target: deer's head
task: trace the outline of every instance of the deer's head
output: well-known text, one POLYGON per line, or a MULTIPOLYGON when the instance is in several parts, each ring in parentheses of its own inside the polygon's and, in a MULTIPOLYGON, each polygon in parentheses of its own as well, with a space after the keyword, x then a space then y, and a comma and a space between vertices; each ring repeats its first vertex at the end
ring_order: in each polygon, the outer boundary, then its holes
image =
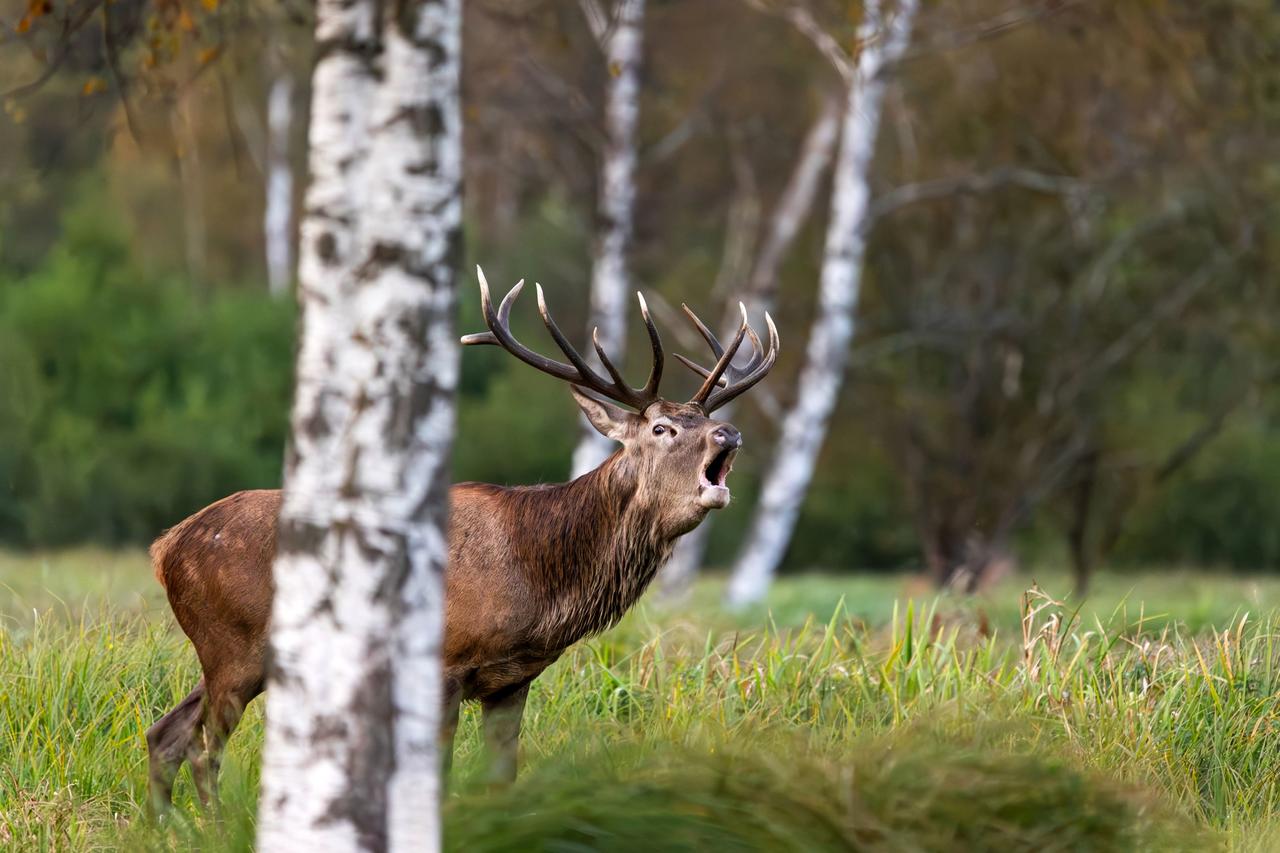
POLYGON ((648 380, 642 388, 629 387, 592 333, 595 350, 609 378, 599 375, 572 346, 550 316, 541 287, 537 285, 538 307, 549 334, 568 360, 567 364, 542 356, 515 340, 509 329, 509 311, 523 287, 523 280, 515 285, 495 310, 483 272, 478 269, 484 318, 490 331, 462 337, 463 345, 498 345, 534 368, 571 383, 574 398, 596 430, 624 446, 615 464, 636 482, 642 500, 652 501, 665 529, 676 536, 696 526, 709 510, 727 507, 731 496, 726 481, 742 439, 734 426, 709 415, 762 380, 776 361, 779 339, 772 319, 766 314, 769 337, 767 352, 748 322, 745 307, 741 307, 742 323, 727 347, 723 347, 707 327, 684 305, 685 313, 712 350, 717 362, 709 370, 678 354, 676 358, 704 379, 696 394, 687 403, 669 401, 657 394, 664 367, 663 347, 642 295, 637 295, 654 357, 648 380), (752 352, 747 364, 738 369, 731 364, 743 342, 750 341, 752 352))

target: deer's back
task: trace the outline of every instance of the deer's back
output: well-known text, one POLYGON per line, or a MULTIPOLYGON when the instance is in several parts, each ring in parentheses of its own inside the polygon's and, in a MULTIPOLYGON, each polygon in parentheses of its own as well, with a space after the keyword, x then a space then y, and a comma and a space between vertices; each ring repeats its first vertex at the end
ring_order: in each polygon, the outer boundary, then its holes
MULTIPOLYGON (((249 657, 259 664, 264 659, 272 593, 271 572, 276 546, 276 528, 282 495, 278 489, 239 492, 208 506, 167 531, 150 548, 157 579, 163 584, 178 622, 194 644, 205 670, 249 657)), ((446 577, 446 623, 444 657, 446 665, 468 683, 468 695, 483 695, 520 674, 534 675, 557 657, 560 650, 530 650, 538 622, 536 598, 519 568, 506 516, 496 507, 502 488, 463 483, 453 488, 449 530, 450 551, 446 577)))

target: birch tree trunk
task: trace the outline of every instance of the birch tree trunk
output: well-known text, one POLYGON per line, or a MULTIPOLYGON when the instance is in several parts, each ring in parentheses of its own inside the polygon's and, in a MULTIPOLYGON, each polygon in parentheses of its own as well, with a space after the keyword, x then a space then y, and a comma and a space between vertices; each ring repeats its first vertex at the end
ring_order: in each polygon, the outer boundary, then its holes
POLYGON ((788 544, 835 406, 853 334, 866 236, 867 213, 870 196, 869 171, 874 154, 886 84, 882 70, 899 59, 907 47, 918 0, 900 0, 892 20, 884 21, 879 2, 868 2, 858 38, 863 47, 848 85, 832 191, 832 204, 824 252, 818 309, 807 345, 795 403, 784 420, 774 459, 764 476, 761 496, 735 566, 728 592, 729 603, 738 607, 764 597, 788 544))
MULTIPOLYGON (((771 216, 746 288, 740 297, 754 317, 774 310, 778 287, 778 272, 797 235, 810 214, 821 184, 821 178, 831 160, 839 135, 843 104, 839 99, 830 98, 807 133, 794 168, 771 216)), ((665 596, 678 596, 688 589, 702 567, 713 518, 708 518, 701 524, 680 538, 660 578, 660 589, 665 596)), ((730 309, 723 329, 736 329, 734 299, 728 299, 730 309)), ((717 418, 731 422, 735 405, 731 403, 719 410, 717 418)))
POLYGON ((461 122, 459 92, 461 0, 406 0, 392 8, 375 0, 319 0, 309 149, 311 177, 300 241, 301 338, 276 561, 265 750, 257 843, 261 851, 436 850, 440 848, 438 739, 441 708, 442 571, 446 560, 447 488, 458 359, 452 321, 461 229, 461 122))
MULTIPOLYGON (((588 13, 588 19, 604 50, 607 77, 606 92, 606 138, 601 170, 591 288, 591 309, 587 333, 598 327, 602 346, 622 359, 626 342, 625 320, 629 280, 627 258, 632 242, 635 187, 636 145, 643 36, 644 0, 618 0, 611 32, 605 28, 601 15, 588 13)), ((614 443, 597 432, 584 417, 580 419, 580 438, 573 455, 572 471, 574 478, 598 466, 614 450, 614 443)))
POLYGON ((282 297, 288 293, 293 274, 292 230, 293 177, 289 146, 293 114, 292 106, 293 78, 287 70, 282 69, 273 76, 268 95, 266 153, 265 159, 266 189, 264 220, 264 238, 269 289, 272 295, 282 297))

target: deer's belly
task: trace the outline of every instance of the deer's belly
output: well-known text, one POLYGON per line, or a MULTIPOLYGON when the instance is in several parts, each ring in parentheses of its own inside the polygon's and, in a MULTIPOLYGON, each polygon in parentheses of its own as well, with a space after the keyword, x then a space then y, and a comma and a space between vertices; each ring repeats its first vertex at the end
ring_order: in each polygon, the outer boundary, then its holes
POLYGON ((561 651, 536 655, 522 654, 469 666, 447 666, 449 680, 461 686, 463 700, 482 700, 490 696, 507 693, 529 683, 559 658, 561 651))

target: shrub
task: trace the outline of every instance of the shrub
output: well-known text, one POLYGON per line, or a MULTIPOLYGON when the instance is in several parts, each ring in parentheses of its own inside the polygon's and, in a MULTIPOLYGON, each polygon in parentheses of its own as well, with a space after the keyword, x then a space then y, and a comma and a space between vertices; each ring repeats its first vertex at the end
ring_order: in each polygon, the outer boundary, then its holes
POLYGON ((0 283, 0 508, 0 537, 24 545, 51 545, 79 541, 143 541, 198 507, 237 489, 278 484, 287 417, 291 371, 292 307, 258 292, 196 293, 182 283, 146 275, 130 261, 126 233, 82 207, 69 215, 62 242, 32 274, 0 283))

